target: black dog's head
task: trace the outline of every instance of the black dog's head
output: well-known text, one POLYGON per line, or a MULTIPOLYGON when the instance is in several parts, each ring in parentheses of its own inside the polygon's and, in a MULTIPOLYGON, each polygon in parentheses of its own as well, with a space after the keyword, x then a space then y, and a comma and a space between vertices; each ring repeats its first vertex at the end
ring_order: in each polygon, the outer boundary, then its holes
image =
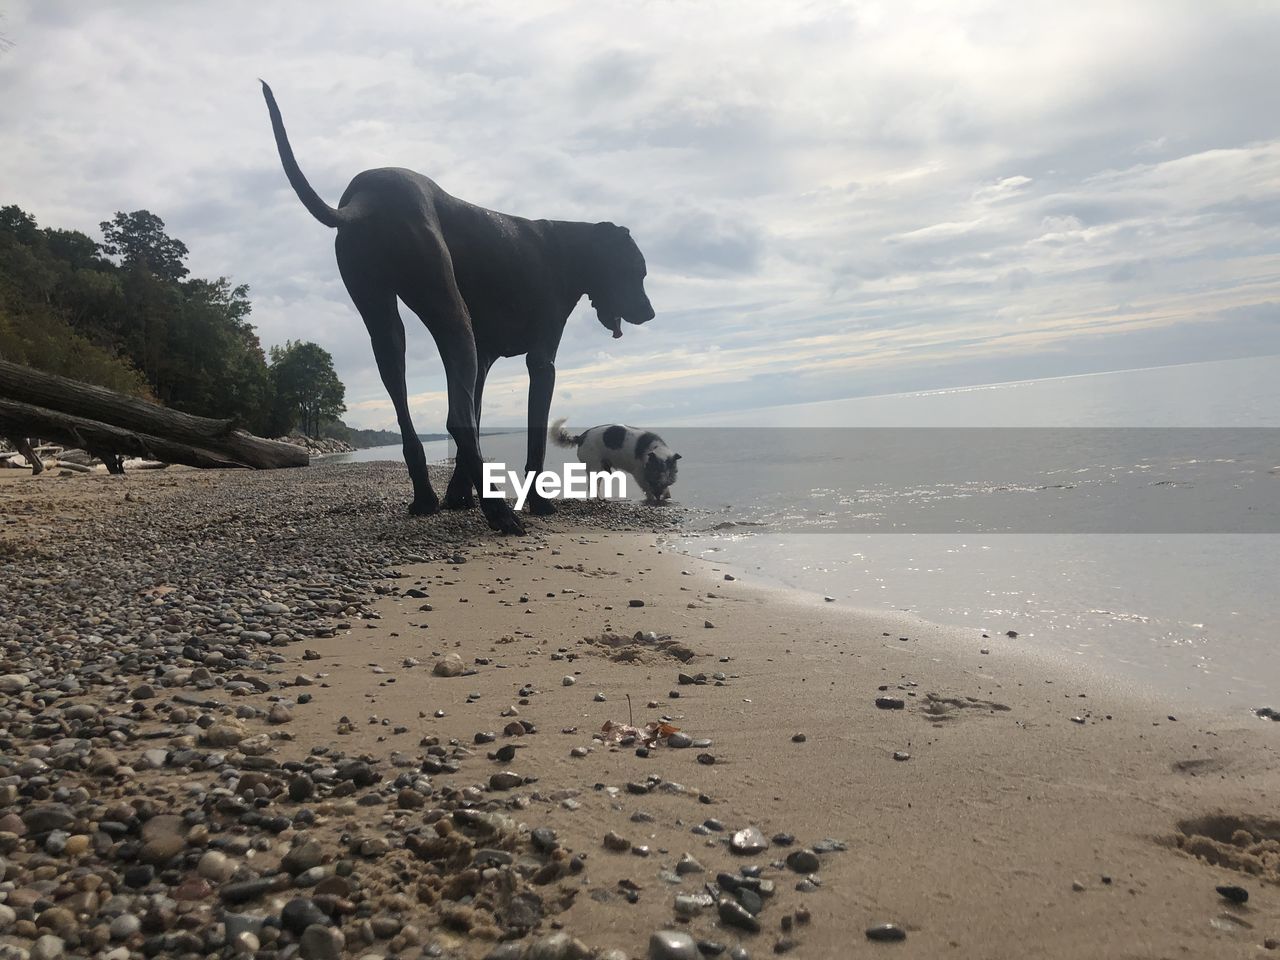
POLYGON ((646 458, 644 468, 645 480, 655 499, 669 498, 669 487, 676 482, 678 470, 677 461, 682 457, 677 452, 664 457, 651 450, 646 458))
POLYGON ((644 257, 627 229, 607 222, 593 225, 591 237, 592 246, 590 257, 592 268, 587 293, 603 326, 612 331, 615 338, 622 336, 620 320, 634 324, 642 324, 652 319, 655 313, 644 289, 644 281, 647 271, 644 257))

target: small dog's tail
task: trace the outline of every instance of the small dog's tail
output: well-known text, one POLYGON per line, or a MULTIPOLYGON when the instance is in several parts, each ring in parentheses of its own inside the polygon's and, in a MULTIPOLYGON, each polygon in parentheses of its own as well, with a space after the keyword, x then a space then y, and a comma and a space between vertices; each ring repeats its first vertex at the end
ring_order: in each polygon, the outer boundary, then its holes
POLYGON ((549 439, 555 444, 562 447, 574 447, 580 444, 582 440, 582 436, 573 436, 563 427, 568 418, 560 418, 552 423, 549 432, 549 439))
POLYGON ((327 227, 337 227, 345 223, 350 218, 341 210, 330 206, 320 198, 307 181, 296 161, 287 137, 280 112, 270 87, 265 81, 260 81, 269 112, 277 147, 286 176, 304 206, 319 221, 327 227))

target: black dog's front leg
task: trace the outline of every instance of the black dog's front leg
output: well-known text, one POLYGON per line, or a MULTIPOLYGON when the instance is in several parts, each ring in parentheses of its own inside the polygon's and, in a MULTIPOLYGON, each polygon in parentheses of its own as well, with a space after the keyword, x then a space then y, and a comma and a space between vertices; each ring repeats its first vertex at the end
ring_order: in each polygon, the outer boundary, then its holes
MULTIPOLYGON (((555 381, 555 371, 554 360, 546 357, 535 357, 531 354, 526 361, 530 379, 528 413, 528 452, 525 475, 541 473, 545 466, 545 456, 548 432, 548 418, 555 381)), ((549 515, 555 512, 554 503, 540 495, 531 487, 526 500, 530 513, 537 515, 549 515)))
MULTIPOLYGON (((443 503, 446 509, 457 510, 473 508, 476 504, 470 479, 463 468, 460 461, 455 461, 455 468, 447 487, 443 503)), ((474 407, 476 427, 479 430, 483 392, 488 373, 495 358, 479 354, 477 360, 478 364, 474 390, 474 407)))

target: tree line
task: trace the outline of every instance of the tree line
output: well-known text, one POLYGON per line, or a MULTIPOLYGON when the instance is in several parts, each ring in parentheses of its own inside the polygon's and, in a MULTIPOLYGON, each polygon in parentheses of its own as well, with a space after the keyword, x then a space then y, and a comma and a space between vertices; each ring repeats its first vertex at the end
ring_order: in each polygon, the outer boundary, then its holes
POLYGON ((345 410, 345 389, 335 373, 331 354, 312 342, 288 341, 265 352, 252 322, 248 287, 223 277, 212 280, 189 276, 186 245, 166 233, 163 219, 148 211, 120 212, 100 224, 101 242, 80 231, 38 227, 35 217, 14 205, 0 206, 0 358, 156 401, 192 415, 231 419, 253 433, 275 437, 299 429, 313 436, 345 430, 337 419, 345 410))

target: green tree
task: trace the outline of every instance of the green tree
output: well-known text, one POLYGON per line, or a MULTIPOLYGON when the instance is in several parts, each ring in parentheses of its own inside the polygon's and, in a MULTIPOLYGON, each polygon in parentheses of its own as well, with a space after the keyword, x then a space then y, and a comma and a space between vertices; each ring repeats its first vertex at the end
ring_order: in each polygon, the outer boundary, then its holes
POLYGON ((271 347, 270 367, 275 397, 275 413, 272 432, 285 433, 299 426, 307 436, 318 437, 322 425, 339 417, 345 410, 345 389, 334 370, 332 356, 316 343, 289 340, 282 346, 271 347))
POLYGON ((190 273, 183 263, 189 253, 187 247, 179 240, 167 236, 163 219, 144 209, 127 214, 118 211, 112 220, 99 223, 105 239, 101 249, 108 255, 119 257, 123 266, 144 270, 163 280, 179 281, 190 273))

